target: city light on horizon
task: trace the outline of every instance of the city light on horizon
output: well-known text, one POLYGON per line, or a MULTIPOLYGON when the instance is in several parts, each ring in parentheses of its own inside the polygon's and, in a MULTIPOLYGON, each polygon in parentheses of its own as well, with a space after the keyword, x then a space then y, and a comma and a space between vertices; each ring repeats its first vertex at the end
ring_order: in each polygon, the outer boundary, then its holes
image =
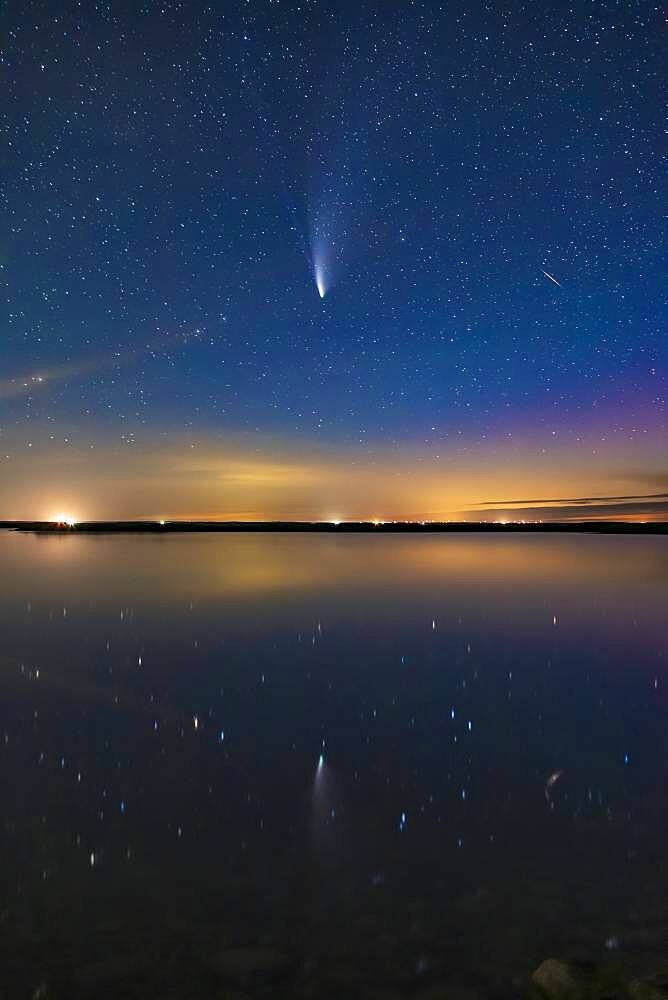
POLYGON ((62 512, 58 512, 52 516, 50 520, 54 523, 69 527, 74 527, 78 522, 77 518, 70 513, 62 512))

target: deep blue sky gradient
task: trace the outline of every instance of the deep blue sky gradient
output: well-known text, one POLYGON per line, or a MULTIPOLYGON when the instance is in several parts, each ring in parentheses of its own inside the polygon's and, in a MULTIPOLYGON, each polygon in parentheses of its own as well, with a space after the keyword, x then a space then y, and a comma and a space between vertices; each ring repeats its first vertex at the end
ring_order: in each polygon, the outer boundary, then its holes
POLYGON ((665 467, 666 319, 664 241, 665 193, 659 156, 663 133, 663 19, 659 6, 646 2, 572 4, 234 1, 212 7, 196 3, 5 3, 1 16, 3 157, 0 213, 1 313, 0 426, 12 460, 41 429, 66 437, 84 455, 90 439, 113 444, 176 435, 246 434, 326 448, 474 449, 482 440, 557 436, 576 452, 586 434, 609 435, 619 453, 643 449, 643 468, 665 467), (331 286, 321 302, 313 277, 317 234, 331 267, 331 286))

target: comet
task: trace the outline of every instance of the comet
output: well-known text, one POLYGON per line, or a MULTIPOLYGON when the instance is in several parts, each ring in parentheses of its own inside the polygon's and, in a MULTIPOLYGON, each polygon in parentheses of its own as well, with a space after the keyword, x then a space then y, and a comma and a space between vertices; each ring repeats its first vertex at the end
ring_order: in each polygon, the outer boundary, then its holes
POLYGON ((556 285, 561 288, 563 287, 554 277, 547 272, 545 270, 541 269, 542 273, 550 280, 556 285))
POLYGON ((311 236, 310 257, 313 278, 320 300, 324 299, 331 289, 336 273, 336 255, 330 234, 318 231, 311 236))
POLYGON ((324 299, 327 291, 327 287, 325 277, 325 272, 324 267, 320 264, 315 264, 314 269, 314 274, 316 286, 321 299, 324 299))

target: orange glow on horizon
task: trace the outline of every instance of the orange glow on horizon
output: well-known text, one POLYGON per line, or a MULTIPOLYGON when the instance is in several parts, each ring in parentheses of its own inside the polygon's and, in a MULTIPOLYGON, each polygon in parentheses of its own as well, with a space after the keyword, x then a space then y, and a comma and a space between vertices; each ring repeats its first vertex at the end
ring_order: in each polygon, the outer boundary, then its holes
POLYGON ((213 521, 378 522, 537 522, 549 520, 663 520, 668 516, 668 488, 663 467, 657 468, 653 445, 641 456, 599 446, 595 452, 557 446, 537 460, 535 442, 513 440, 512 447, 493 442, 440 454, 415 446, 401 449, 295 445, 259 436, 209 436, 196 440, 174 436, 165 441, 138 438, 131 451, 102 439, 91 440, 86 453, 33 436, 30 448, 2 444, 10 460, 0 464, 0 520, 50 520, 64 525, 88 520, 213 521), (527 498, 594 498, 591 502, 522 499, 527 498))

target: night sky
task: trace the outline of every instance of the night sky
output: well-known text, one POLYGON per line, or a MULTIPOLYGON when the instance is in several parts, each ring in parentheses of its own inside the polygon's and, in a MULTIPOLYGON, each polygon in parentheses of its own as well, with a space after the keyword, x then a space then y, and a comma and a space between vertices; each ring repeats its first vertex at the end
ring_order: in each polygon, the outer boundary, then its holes
POLYGON ((667 366, 663 179, 659 155, 663 138, 664 17, 652 2, 450 4, 359 0, 225 0, 224 4, 8 2, 0 13, 2 150, 0 220, 0 518, 49 517, 61 509, 80 517, 495 517, 525 499, 533 510, 603 514, 610 497, 614 516, 665 517, 668 487, 666 408, 667 366))

